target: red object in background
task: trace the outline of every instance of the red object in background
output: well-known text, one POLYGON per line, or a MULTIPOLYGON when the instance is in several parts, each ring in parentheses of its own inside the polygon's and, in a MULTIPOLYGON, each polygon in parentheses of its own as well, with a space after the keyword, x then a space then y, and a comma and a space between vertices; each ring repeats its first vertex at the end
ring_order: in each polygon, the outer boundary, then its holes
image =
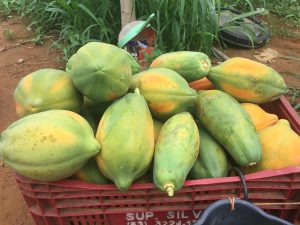
MULTIPOLYGON (((152 183, 144 184, 135 184, 127 191, 118 191, 114 185, 98 185, 76 180, 64 180, 56 182, 40 182, 25 178, 15 173, 15 177, 32 217, 37 225, 161 225, 191 225, 208 205, 215 201, 228 197, 234 197, 243 198, 243 188, 240 182, 240 178, 236 176, 231 177, 191 180, 186 181, 183 188, 175 193, 174 197, 169 197, 164 193, 158 190, 152 183)), ((268 170, 245 175, 248 188, 249 201, 256 204, 266 212, 291 222, 300 221, 300 166, 274 170, 268 170)), ((300 118, 285 98, 281 97, 278 101, 261 105, 267 112, 277 114, 279 118, 288 119, 292 127, 300 136, 300 118)))
POLYGON ((151 55, 155 47, 156 33, 151 27, 147 27, 149 28, 144 28, 140 33, 125 45, 125 49, 134 56, 139 63, 141 67, 142 70, 146 69, 147 65, 147 61, 145 59, 145 54, 150 55, 151 55))

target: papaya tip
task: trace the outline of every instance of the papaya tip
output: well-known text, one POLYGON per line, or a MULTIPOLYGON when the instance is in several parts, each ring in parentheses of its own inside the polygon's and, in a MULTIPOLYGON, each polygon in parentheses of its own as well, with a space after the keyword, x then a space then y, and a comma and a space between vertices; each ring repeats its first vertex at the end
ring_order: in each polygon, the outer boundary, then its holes
POLYGON ((253 163, 249 163, 248 166, 250 167, 256 165, 256 162, 251 162, 253 163))
POLYGON ((139 88, 135 88, 134 93, 140 95, 140 93, 139 88))
POLYGON ((174 195, 174 186, 172 185, 167 185, 165 188, 166 191, 169 197, 175 196, 174 195))

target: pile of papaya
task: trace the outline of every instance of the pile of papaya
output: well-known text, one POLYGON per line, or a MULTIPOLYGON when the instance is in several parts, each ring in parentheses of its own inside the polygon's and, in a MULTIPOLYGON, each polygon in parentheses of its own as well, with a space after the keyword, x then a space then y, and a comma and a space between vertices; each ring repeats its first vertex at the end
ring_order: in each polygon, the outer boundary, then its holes
POLYGON ((201 52, 183 51, 167 53, 158 56, 147 69, 141 71, 139 64, 128 52, 113 45, 100 42, 90 42, 79 49, 67 62, 65 71, 48 68, 35 71, 22 78, 16 87, 14 93, 16 112, 19 118, 2 132, 0 138, 0 154, 4 162, 18 173, 26 177, 40 181, 55 181, 70 178, 98 184, 106 184, 113 183, 120 190, 128 190, 133 183, 153 182, 157 188, 171 197, 183 186, 186 180, 229 176, 228 172, 231 166, 238 166, 246 173, 300 165, 300 136, 292 130, 288 121, 265 111, 259 104, 275 101, 289 90, 280 74, 270 67, 261 63, 241 57, 232 58, 213 67, 208 56, 201 52))

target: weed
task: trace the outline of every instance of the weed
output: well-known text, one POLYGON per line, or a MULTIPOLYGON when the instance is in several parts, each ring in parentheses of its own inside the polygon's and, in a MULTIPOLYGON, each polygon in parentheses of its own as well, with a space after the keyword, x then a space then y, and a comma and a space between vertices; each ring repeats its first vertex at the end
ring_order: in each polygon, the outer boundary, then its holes
POLYGON ((5 29, 3 32, 4 39, 9 41, 13 41, 13 40, 17 39, 17 37, 14 31, 10 29, 5 29))

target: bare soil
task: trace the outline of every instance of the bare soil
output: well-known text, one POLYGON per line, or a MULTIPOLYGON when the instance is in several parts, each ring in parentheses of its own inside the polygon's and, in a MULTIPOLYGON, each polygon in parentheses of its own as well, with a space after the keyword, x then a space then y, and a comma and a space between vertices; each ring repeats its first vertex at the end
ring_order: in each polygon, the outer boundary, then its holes
MULTIPOLYGON (((30 42, 25 42, 26 40, 30 40, 34 37, 34 33, 27 30, 26 27, 25 22, 14 16, 12 19, 0 19, 0 133, 13 122, 17 120, 17 117, 15 113, 15 108, 13 94, 16 86, 22 77, 36 70, 47 67, 50 68, 59 68, 59 62, 60 54, 56 51, 50 48, 52 41, 47 39, 43 45, 36 45, 30 42), (3 34, 10 30, 16 35, 12 40, 7 40, 10 39, 3 34), (11 47, 23 42, 25 43, 15 47, 11 47)), ((18 188, 11 169, 7 168, 0 160, 0 224, 7 225, 33 225, 34 223, 22 197, 21 193, 18 188)))
MULTIPOLYGON (((15 110, 13 94, 16 86, 22 77, 36 70, 47 67, 52 68, 63 69, 64 67, 59 59, 61 58, 60 52, 51 49, 52 40, 45 40, 44 45, 36 45, 30 42, 25 43, 15 47, 11 47, 34 37, 34 33, 26 29, 26 23, 22 20, 16 17, 8 19, 0 17, 0 133, 13 122, 17 120, 15 110), (7 30, 12 30, 15 35, 10 41, 4 34, 7 30)), ((12 170, 7 167, 0 161, 0 224, 7 225, 34 225, 34 224, 13 176, 12 170)), ((300 37, 285 38, 279 37, 273 37, 267 45, 263 48, 255 50, 236 49, 232 48, 228 49, 222 51, 230 57, 239 56, 254 59, 255 51, 260 51, 265 48, 273 48, 283 55, 292 56, 300 58, 300 37)), ((300 88, 300 62, 298 61, 276 58, 274 63, 268 64, 282 74, 287 85, 300 88)))

